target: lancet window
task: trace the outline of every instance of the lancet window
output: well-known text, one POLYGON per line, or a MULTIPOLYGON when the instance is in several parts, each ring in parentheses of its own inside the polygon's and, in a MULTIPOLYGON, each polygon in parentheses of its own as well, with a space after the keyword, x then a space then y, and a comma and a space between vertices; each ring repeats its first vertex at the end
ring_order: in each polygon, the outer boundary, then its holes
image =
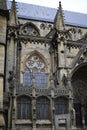
POLYGON ((39 97, 36 102, 36 116, 38 120, 49 120, 50 116, 50 103, 49 99, 43 96, 41 97, 39 97))
POLYGON ((18 98, 17 101, 17 119, 31 119, 31 99, 29 97, 25 96, 18 98))

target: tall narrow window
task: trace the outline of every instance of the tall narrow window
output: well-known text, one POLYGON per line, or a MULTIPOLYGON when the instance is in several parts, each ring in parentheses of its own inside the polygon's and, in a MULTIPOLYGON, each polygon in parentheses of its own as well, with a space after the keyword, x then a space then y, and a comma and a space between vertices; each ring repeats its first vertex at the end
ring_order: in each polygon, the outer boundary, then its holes
POLYGON ((25 87, 26 85, 30 86, 31 84, 31 75, 29 70, 26 70, 24 73, 24 77, 23 78, 25 79, 23 79, 25 87))
POLYGON ((45 70, 41 70, 40 76, 41 84, 42 87, 46 86, 47 81, 46 76, 45 70))
POLYGON ((45 120, 49 120, 50 116, 50 102, 47 98, 43 96, 44 97, 39 97, 36 102, 36 116, 38 120, 42 120, 40 119, 45 120))
POLYGON ((46 78, 46 74, 44 70, 42 70, 39 72, 38 73, 38 69, 34 68, 33 71, 33 73, 35 81, 34 84, 35 82, 34 86, 37 87, 46 87, 46 81, 47 83, 46 79, 47 80, 46 78))
POLYGON ((31 119, 31 99, 25 96, 18 98, 17 103, 17 118, 20 119, 31 119))
POLYGON ((67 103, 67 99, 60 97, 62 98, 57 98, 54 100, 55 112, 56 115, 60 114, 64 114, 67 113, 67 109, 68 107, 67 103))

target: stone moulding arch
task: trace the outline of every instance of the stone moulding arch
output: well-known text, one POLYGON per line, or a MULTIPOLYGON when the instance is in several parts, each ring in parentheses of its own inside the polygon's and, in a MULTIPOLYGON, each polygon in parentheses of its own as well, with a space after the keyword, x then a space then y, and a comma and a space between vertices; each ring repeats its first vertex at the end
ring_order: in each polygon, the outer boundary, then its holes
POLYGON ((83 62, 85 63, 82 63, 77 66, 72 70, 71 75, 71 82, 73 89, 73 93, 76 98, 80 101, 81 101, 82 103, 85 98, 87 94, 87 85, 86 87, 87 82, 86 81, 87 77, 86 74, 87 76, 87 71, 85 71, 87 68, 87 62, 83 62))
POLYGON ((29 100, 32 100, 32 97, 30 95, 26 94, 20 94, 18 95, 17 96, 17 100, 22 97, 26 97, 31 99, 29 100))
POLYGON ((57 96, 53 99, 64 99, 68 101, 68 97, 66 96, 57 96))
POLYGON ((38 33, 40 36, 40 31, 38 27, 34 24, 32 22, 28 22, 24 24, 23 25, 21 28, 21 32, 22 30, 22 29, 28 25, 32 26, 38 33))
POLYGON ((70 77, 72 80, 72 77, 76 71, 83 67, 87 66, 87 62, 83 62, 85 63, 82 63, 77 66, 71 71, 70 77))
POLYGON ((37 101, 38 99, 39 98, 43 97, 47 98, 50 102, 50 97, 47 97, 49 96, 42 94, 44 95, 38 95, 36 98, 37 101))

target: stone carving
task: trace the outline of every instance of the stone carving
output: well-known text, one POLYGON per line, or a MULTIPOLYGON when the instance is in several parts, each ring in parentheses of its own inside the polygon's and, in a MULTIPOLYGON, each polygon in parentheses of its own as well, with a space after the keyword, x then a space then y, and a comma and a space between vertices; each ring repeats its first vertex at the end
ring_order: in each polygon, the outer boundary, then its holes
POLYGON ((65 74, 63 74, 62 81, 63 86, 67 87, 65 86, 67 86, 67 78, 65 74))
POLYGON ((33 27, 35 26, 31 23, 27 23, 21 30, 21 34, 26 35, 34 36, 38 36, 39 34, 38 29, 37 31, 36 27, 33 27))
POLYGON ((35 67, 35 68, 40 69, 42 69, 46 66, 44 64, 37 55, 33 55, 26 63, 27 67, 31 69, 35 67))
POLYGON ((73 107, 71 110, 71 121, 72 127, 75 127, 75 122, 76 116, 75 109, 73 107))
POLYGON ((11 37, 17 38, 17 34, 19 33, 19 26, 15 27, 10 27, 12 26, 8 27, 8 39, 11 37))
POLYGON ((8 81, 10 85, 11 87, 11 85, 14 86, 15 86, 16 80, 16 76, 13 71, 9 71, 9 76, 8 81))

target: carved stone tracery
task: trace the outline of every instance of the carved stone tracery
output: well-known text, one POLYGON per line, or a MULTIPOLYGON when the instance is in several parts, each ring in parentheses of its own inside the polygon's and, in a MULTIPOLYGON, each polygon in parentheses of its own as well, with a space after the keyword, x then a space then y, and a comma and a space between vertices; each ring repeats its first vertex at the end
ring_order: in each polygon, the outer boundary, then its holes
POLYGON ((24 35, 35 36, 39 36, 40 35, 39 32, 38 28, 33 24, 31 23, 26 23, 21 29, 20 34, 24 35))

